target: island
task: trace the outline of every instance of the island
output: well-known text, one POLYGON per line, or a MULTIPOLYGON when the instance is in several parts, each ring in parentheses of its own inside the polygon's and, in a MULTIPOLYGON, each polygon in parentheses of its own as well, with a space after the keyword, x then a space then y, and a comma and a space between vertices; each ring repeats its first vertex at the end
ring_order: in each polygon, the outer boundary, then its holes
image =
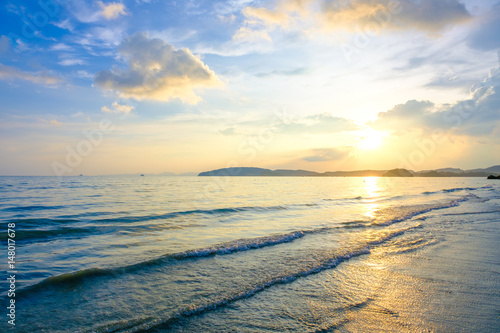
POLYGON ((432 170, 415 171, 399 168, 388 170, 367 170, 347 171, 319 172, 304 170, 294 170, 280 169, 274 170, 255 167, 239 167, 223 168, 199 173, 198 176, 203 177, 211 176, 228 177, 486 177, 489 179, 500 179, 500 165, 496 165, 488 168, 480 169, 463 170, 458 168, 448 168, 432 170))

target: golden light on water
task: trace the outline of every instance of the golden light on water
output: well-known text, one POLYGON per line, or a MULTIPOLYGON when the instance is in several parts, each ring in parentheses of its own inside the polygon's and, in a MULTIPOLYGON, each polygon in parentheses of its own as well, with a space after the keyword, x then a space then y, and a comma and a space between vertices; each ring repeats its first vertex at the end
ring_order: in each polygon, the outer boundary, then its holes
POLYGON ((379 180, 379 177, 364 177, 363 181, 365 185, 365 189, 367 196, 371 198, 376 196, 379 192, 380 188, 378 184, 379 180))
MULTIPOLYGON (((377 196, 380 189, 378 182, 379 182, 379 177, 364 177, 363 184, 364 182, 366 195, 365 196, 366 199, 371 199, 377 196)), ((370 218, 375 218, 375 212, 379 209, 379 205, 374 201, 364 204, 365 210, 365 215, 370 218)))

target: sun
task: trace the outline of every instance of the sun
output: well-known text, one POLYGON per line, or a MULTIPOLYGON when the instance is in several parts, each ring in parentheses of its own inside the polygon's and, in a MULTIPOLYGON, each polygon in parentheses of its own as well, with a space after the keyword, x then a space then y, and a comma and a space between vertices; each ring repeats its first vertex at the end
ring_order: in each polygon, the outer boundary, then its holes
POLYGON ((375 130, 369 127, 364 128, 366 129, 361 130, 358 145, 358 149, 363 150, 375 150, 381 147, 384 141, 384 138, 388 135, 384 132, 375 130))

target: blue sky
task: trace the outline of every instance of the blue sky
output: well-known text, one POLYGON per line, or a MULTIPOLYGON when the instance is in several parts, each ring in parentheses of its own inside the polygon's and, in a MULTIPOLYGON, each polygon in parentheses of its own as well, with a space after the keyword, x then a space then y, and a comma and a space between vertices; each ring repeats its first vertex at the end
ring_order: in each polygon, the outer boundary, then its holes
POLYGON ((499 162, 500 134, 499 64, 500 38, 500 5, 498 1, 420 0, 339 0, 115 1, 42 1, 3 2, 0 8, 0 141, 0 175, 53 175, 182 172, 195 172, 235 165, 274 168, 299 168, 320 171, 404 167, 417 170, 454 166, 464 168, 488 167, 499 162))

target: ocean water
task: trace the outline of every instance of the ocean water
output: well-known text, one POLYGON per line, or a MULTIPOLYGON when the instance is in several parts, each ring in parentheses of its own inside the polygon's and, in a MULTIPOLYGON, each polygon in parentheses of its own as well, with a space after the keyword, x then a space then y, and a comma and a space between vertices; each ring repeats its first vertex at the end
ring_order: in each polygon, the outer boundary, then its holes
POLYGON ((204 177, 101 177, 0 177, 0 206, 4 255, 2 262, 3 281, 1 295, 3 307, 1 331, 8 332, 475 332, 499 332, 500 321, 500 181, 472 178, 356 178, 262 177, 220 178, 204 177), (15 223, 15 297, 8 297, 7 229, 15 223), (15 326, 8 323, 8 301, 15 299, 15 326))

